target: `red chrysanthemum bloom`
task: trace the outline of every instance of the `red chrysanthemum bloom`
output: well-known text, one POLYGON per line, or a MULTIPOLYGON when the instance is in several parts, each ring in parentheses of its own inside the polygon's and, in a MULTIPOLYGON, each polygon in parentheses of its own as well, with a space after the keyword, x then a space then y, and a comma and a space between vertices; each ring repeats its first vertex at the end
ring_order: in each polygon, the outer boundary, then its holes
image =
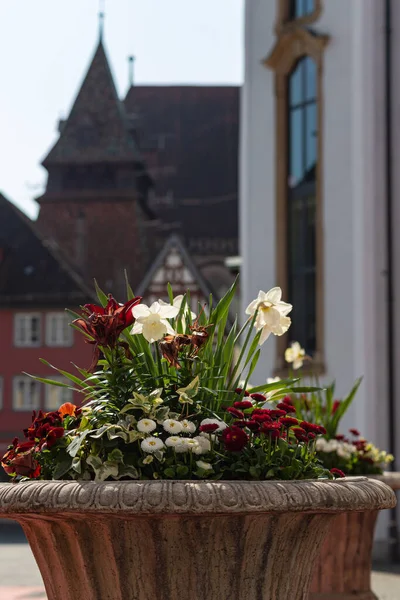
POLYGON ((242 428, 246 427, 250 429, 252 431, 258 431, 260 427, 260 424, 255 420, 241 420, 235 422, 234 425, 239 427, 242 428))
POLYGON ((336 436, 335 434, 335 439, 339 441, 343 441, 345 438, 346 437, 342 434, 337 434, 336 436))
POLYGON ((266 402, 266 396, 260 393, 254 393, 250 395, 252 399, 256 401, 257 402, 266 402))
POLYGON ((329 471, 335 476, 341 478, 346 477, 345 473, 339 469, 337 468, 333 468, 329 471))
POLYGON ((315 434, 326 434, 326 429, 322 426, 312 423, 306 421, 302 421, 300 424, 301 427, 308 432, 311 432, 315 434))
POLYGON ((307 434, 305 430, 301 427, 293 427, 291 431, 292 431, 298 441, 308 441, 307 434))
POLYGON ((341 401, 339 400, 335 400, 333 403, 332 409, 331 412, 332 415, 335 414, 339 407, 341 403, 341 401))
POLYGON ((281 426, 279 423, 275 422, 264 422, 262 425, 261 432, 264 433, 269 433, 273 431, 279 431, 281 427, 281 426))
POLYGON ((354 441, 354 445, 359 449, 364 449, 367 444, 367 440, 363 439, 359 440, 354 441))
POLYGON ((270 422, 272 422, 272 419, 270 415, 266 414, 252 414, 251 419, 259 423, 270 422))
POLYGON ((281 410, 283 410, 287 413, 295 413, 296 411, 295 407, 291 405, 281 402, 277 404, 277 408, 281 410))
POLYGON ((226 450, 233 452, 241 451, 247 444, 249 439, 247 434, 240 428, 234 425, 223 430, 222 435, 222 439, 226 450))
POLYGON ((238 419, 244 419, 244 413, 241 411, 233 407, 229 407, 225 410, 228 412, 233 416, 238 419))
POLYGON ((282 401, 283 403, 288 405, 293 406, 293 401, 291 397, 289 396, 285 396, 282 401))
POLYGON ((101 354, 99 347, 103 347, 116 348, 120 334, 128 327, 133 324, 135 320, 131 309, 142 301, 142 297, 136 297, 123 304, 119 304, 109 293, 107 305, 104 308, 93 304, 86 304, 82 310, 82 317, 72 322, 77 326, 86 334, 85 341, 90 344, 95 344, 94 353, 92 363, 89 369, 92 372, 96 366, 101 354))
POLYGON ((252 408, 253 404, 251 401, 247 400, 242 400, 244 401, 240 401, 234 402, 233 406, 237 409, 245 409, 252 408))
POLYGON ((244 396, 250 396, 250 393, 242 388, 239 387, 235 389, 235 393, 239 395, 243 393, 244 393, 244 396))
POLYGON ((289 417, 285 416, 287 417, 282 417, 279 419, 279 423, 280 423, 286 427, 290 427, 293 426, 298 425, 299 422, 297 418, 291 417, 289 417))
POLYGON ((207 423, 209 424, 204 424, 199 427, 200 432, 209 433, 211 433, 215 431, 219 428, 219 425, 216 423, 207 423))
POLYGON ((315 439, 316 435, 315 433, 311 432, 310 431, 307 435, 308 439, 311 440, 315 439))
POLYGON ((360 436, 360 432, 356 429, 352 428, 353 429, 349 429, 349 431, 353 436, 358 437, 360 436))
POLYGON ((271 417, 276 418, 282 417, 286 415, 286 411, 285 410, 277 409, 272 409, 270 412, 271 417))

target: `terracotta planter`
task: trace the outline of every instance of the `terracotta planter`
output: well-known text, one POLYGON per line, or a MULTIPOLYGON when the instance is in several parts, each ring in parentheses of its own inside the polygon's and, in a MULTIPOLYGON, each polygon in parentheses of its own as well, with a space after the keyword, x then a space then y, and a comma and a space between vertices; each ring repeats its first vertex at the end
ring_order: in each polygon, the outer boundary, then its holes
MULTIPOLYGON (((378 600, 376 596, 371 589, 371 561, 375 527, 378 514, 377 510, 361 512, 354 512, 338 515, 332 522, 329 533, 321 548, 311 587, 309 600, 378 600)), ((400 473, 388 473, 373 478, 384 482, 394 490, 400 489, 400 473)))
POLYGON ((0 485, 0 516, 17 520, 23 527, 42 574, 49 600, 180 600, 184 597, 197 600, 303 600, 307 597, 313 566, 325 534, 338 513, 355 510, 372 511, 393 506, 395 502, 393 491, 383 483, 359 478, 335 481, 273 482, 191 482, 165 481, 143 482, 35 482, 0 485))

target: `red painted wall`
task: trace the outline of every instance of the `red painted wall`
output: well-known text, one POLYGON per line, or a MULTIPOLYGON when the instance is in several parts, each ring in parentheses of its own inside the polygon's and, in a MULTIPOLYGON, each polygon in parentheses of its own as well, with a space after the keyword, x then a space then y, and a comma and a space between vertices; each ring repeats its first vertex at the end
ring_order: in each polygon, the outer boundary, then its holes
MULTIPOLYGON (((0 375, 3 379, 3 406, 0 412, 0 451, 3 452, 8 444, 12 441, 13 436, 20 435, 20 431, 31 422, 31 411, 13 411, 13 377, 25 372, 31 374, 49 378, 58 375, 55 371, 42 364, 38 359, 43 358, 55 366, 67 371, 75 373, 71 361, 83 368, 89 368, 92 352, 92 347, 84 342, 84 337, 76 331, 73 332, 73 345, 69 347, 53 348, 45 345, 45 314, 54 309, 43 310, 31 309, 27 311, 42 313, 42 346, 33 348, 23 348, 14 346, 14 314, 20 311, 0 310, 0 375)), ((44 408, 45 394, 45 388, 43 384, 41 396, 41 407, 44 408)), ((80 403, 81 397, 79 393, 74 393, 74 402, 80 403)), ((26 309, 19 312, 27 312, 26 309)))

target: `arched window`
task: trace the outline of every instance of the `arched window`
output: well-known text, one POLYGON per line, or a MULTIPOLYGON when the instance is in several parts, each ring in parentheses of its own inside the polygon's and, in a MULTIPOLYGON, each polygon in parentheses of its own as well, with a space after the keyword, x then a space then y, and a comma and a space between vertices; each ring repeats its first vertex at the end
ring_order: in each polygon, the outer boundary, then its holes
POLYGON ((290 339, 299 341, 310 355, 316 351, 316 188, 317 158, 317 71, 315 61, 309 57, 302 57, 288 76, 287 128, 288 140, 287 216, 287 267, 289 300, 293 305, 290 339))
POLYGON ((315 0, 291 0, 290 5, 290 19, 293 20, 301 18, 311 14, 316 10, 316 5, 315 0))

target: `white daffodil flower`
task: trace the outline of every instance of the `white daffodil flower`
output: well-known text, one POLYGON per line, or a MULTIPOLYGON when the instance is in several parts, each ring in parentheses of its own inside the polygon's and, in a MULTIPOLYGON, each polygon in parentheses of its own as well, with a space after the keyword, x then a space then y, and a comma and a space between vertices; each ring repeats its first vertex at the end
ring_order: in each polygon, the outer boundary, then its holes
POLYGON ((180 310, 176 307, 168 304, 162 305, 158 302, 154 302, 150 307, 140 304, 132 308, 132 313, 136 320, 131 332, 133 334, 142 334, 147 341, 151 343, 159 340, 167 333, 174 335, 175 333, 167 319, 175 318, 180 310))
POLYGON ((291 324, 291 320, 287 315, 292 309, 292 305, 281 301, 282 291, 280 287, 275 287, 267 292, 259 291, 258 297, 253 301, 249 305, 246 309, 245 313, 253 317, 257 310, 257 315, 255 321, 255 327, 257 331, 261 331, 259 343, 261 345, 266 341, 271 333, 278 336, 282 335, 287 331, 291 324))
POLYGON ((296 370, 302 367, 304 361, 305 355, 305 351, 298 342, 293 342, 290 347, 285 350, 285 359, 287 363, 292 363, 293 369, 296 370))
MULTIPOLYGON (((181 307, 184 297, 183 295, 179 295, 174 298, 173 297, 173 302, 172 306, 176 307, 178 309, 178 313, 180 311, 181 307)), ((196 318, 196 314, 190 310, 187 304, 186 303, 185 311, 190 312, 191 320, 193 320, 196 318)), ((161 306, 170 306, 172 305, 160 299, 158 301, 161 306)))

